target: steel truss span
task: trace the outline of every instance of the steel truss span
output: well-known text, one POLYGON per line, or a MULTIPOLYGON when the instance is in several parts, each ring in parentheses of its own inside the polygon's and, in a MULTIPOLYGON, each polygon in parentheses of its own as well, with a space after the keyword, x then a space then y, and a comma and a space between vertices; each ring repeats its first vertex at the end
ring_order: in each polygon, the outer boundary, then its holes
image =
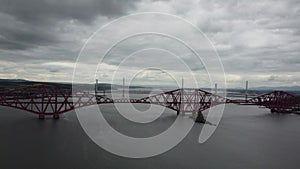
POLYGON ((200 89, 186 89, 186 88, 169 91, 143 98, 137 99, 122 98, 118 99, 112 99, 105 96, 96 95, 92 92, 81 90, 76 90, 58 85, 54 84, 42 84, 40 85, 34 85, 7 91, 2 93, 0 97, 0 105, 23 110, 39 115, 40 118, 51 115, 55 118, 59 118, 59 114, 65 113, 74 109, 91 105, 99 104, 128 103, 133 103, 154 104, 166 107, 175 111, 179 114, 181 112, 189 112, 201 114, 201 112, 211 107, 221 104, 231 103, 242 104, 252 104, 262 106, 271 109, 271 112, 284 112, 300 104, 299 98, 296 97, 288 93, 281 91, 276 91, 265 94, 246 100, 231 100, 200 89))

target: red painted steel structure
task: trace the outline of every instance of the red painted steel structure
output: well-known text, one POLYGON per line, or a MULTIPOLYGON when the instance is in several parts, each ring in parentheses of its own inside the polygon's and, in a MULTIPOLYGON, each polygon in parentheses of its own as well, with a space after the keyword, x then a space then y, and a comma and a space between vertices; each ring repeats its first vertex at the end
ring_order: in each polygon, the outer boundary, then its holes
POLYGON ((137 100, 139 104, 140 103, 144 103, 155 104, 163 106, 174 110, 177 111, 177 115, 181 112, 196 112, 198 113, 203 111, 213 106, 215 106, 221 104, 229 103, 232 101, 228 99, 208 92, 203 90, 197 89, 189 89, 183 88, 185 89, 178 89, 151 96, 147 97, 137 100))
MULTIPOLYGON (((91 92, 77 90, 53 84, 42 84, 40 85, 34 85, 5 92, 0 96, 0 105, 11 107, 27 111, 38 115, 42 118, 47 115, 53 115, 54 118, 58 118, 60 114, 82 107, 97 104, 120 103, 133 103, 156 104, 175 110, 178 114, 181 112, 190 112, 199 113, 213 106, 229 103, 241 103, 244 101, 232 100, 198 89, 178 89, 170 91, 139 99, 127 99, 129 98, 113 99, 102 96, 98 96, 91 92)), ((299 103, 299 99, 292 95, 281 91, 275 91, 248 100, 246 103, 250 104, 254 104, 267 107, 273 112, 282 112, 291 108, 299 103)))
POLYGON ((38 114, 41 119, 46 115, 52 115, 56 118, 58 118, 58 115, 69 111, 78 108, 94 104, 96 104, 95 97, 94 95, 87 92, 79 92, 81 91, 75 92, 71 90, 73 89, 63 87, 56 85, 43 84, 41 85, 34 85, 22 88, 15 90, 11 90, 5 93, 0 98, 0 105, 5 106, 11 107, 27 111, 36 114, 38 114))
POLYGON ((300 104, 300 100, 297 97, 286 92, 280 91, 275 91, 261 95, 257 97, 252 98, 247 101, 248 103, 252 103, 261 106, 263 106, 270 109, 272 113, 273 112, 283 112, 287 111, 300 104))

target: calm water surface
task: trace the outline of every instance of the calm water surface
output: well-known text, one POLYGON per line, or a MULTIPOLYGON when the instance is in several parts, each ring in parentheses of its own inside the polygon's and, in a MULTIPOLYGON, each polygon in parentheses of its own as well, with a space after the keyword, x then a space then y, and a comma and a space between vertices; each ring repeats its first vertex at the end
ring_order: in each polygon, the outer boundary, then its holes
MULTIPOLYGON (((227 169, 237 168, 246 169, 256 168, 267 169, 300 169, 300 115, 290 114, 271 114, 268 109, 259 108, 255 106, 247 106, 227 105, 225 109, 223 117, 218 128, 211 138, 206 142, 202 144, 198 143, 199 134, 203 126, 202 124, 195 124, 193 128, 185 139, 176 147, 165 153, 154 157, 143 159, 131 159, 117 156, 105 151, 92 142, 82 129, 78 121, 74 111, 68 113, 62 116, 60 120, 54 120, 50 118, 44 120, 40 120, 35 116, 23 111, 4 107, 0 107, 0 168, 5 169, 26 168, 35 169, 47 168, 52 169, 98 169, 102 168, 106 169, 110 168, 131 169, 144 169, 148 168, 155 169, 161 168, 184 169, 214 168, 227 169)), ((169 110, 165 111, 161 117, 153 122, 146 124, 140 124, 128 121, 119 114, 116 111, 112 105, 101 105, 100 108, 109 123, 118 131, 130 136, 141 137, 146 137, 155 135, 167 129, 174 121, 176 117, 176 112, 169 110)), ((146 105, 140 105, 136 108, 143 109, 147 109, 146 105)))

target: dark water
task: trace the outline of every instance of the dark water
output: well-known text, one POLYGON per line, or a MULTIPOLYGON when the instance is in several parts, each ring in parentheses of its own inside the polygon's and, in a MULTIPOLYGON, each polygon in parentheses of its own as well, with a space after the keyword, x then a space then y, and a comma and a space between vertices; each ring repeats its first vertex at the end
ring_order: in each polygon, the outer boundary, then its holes
MULTIPOLYGON (((224 115, 218 128, 211 138, 206 142, 202 144, 198 143, 199 134, 203 125, 201 124, 195 124, 193 128, 186 138, 176 147, 165 153, 154 157, 143 159, 131 159, 117 156, 105 151, 92 142, 82 129, 77 119, 75 112, 70 112, 66 114, 59 120, 48 119, 40 120, 35 116, 22 111, 4 107, 0 107, 0 169, 7 169, 14 168, 35 169, 47 168, 52 169, 88 169, 92 168, 96 169, 105 168, 135 169, 158 168, 186 169, 213 168, 230 169, 234 168, 249 169, 253 168, 272 169, 296 169, 300 168, 300 116, 293 114, 270 114, 268 109, 263 109, 253 106, 244 106, 228 105, 225 110, 224 115)), ((155 135, 165 130, 172 124, 176 117, 174 111, 168 111, 159 119, 151 123, 144 125, 130 122, 122 117, 114 111, 111 105, 100 106, 110 124, 117 130, 130 136, 143 137, 155 135)))

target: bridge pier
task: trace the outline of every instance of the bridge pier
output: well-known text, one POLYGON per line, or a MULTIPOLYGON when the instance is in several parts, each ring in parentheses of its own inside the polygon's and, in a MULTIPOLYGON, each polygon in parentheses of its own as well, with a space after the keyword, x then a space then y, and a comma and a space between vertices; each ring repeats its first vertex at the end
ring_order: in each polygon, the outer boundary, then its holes
POLYGON ((196 123, 205 123, 206 121, 202 113, 203 112, 197 112, 197 116, 195 120, 196 123))
POLYGON ((39 114, 39 119, 43 120, 44 118, 45 120, 45 115, 43 114, 39 114))
POLYGON ((53 117, 53 119, 59 119, 59 114, 54 114, 53 117))

